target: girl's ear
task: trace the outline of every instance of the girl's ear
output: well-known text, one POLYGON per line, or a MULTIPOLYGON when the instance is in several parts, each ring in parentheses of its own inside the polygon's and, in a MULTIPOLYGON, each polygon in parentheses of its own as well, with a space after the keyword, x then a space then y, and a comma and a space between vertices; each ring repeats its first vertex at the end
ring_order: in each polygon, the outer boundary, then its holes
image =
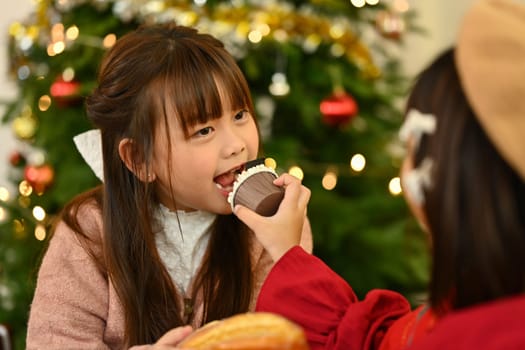
POLYGON ((134 144, 133 140, 129 138, 125 138, 120 141, 118 149, 120 158, 126 166, 140 181, 145 182, 153 182, 156 178, 155 174, 149 172, 147 166, 142 157, 139 159, 137 151, 134 144))

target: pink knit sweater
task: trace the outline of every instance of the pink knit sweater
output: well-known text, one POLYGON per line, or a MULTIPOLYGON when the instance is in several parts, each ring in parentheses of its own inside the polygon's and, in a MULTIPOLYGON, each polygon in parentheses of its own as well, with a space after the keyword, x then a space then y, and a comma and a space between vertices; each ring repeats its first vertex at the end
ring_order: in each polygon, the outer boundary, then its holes
MULTIPOLYGON (((75 233, 65 223, 59 223, 46 253, 39 271, 36 290, 31 307, 26 344, 26 349, 121 349, 126 347, 123 343, 124 333, 124 323, 123 310, 113 286, 99 270, 93 260, 81 246, 75 233)), ((273 263, 271 259, 257 241, 252 246, 252 257, 254 264, 255 293, 253 294, 250 310, 254 310, 257 297, 262 284, 273 263)), ((101 215, 95 207, 81 209, 80 216, 101 232, 101 215)), ((303 245, 307 251, 312 251, 312 240, 310 227, 307 221, 303 235, 303 245)), ((134 350, 147 349, 149 345, 132 347, 134 350)), ((202 304, 196 308, 202 311, 202 304)))

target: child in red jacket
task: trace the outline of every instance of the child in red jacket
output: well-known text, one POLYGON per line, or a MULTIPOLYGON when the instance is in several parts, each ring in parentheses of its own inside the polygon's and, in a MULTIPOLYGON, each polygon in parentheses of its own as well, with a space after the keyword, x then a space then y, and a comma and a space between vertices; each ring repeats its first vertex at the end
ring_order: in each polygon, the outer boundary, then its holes
POLYGON ((257 310, 277 312, 304 326, 312 349, 476 349, 521 349, 525 348, 525 218, 525 38, 525 5, 511 0, 482 0, 475 4, 465 17, 455 48, 445 51, 418 77, 407 103, 407 118, 399 133, 409 149, 401 170, 402 185, 407 202, 418 221, 431 238, 433 258, 428 304, 409 313, 408 304, 399 294, 374 289, 361 301, 356 298, 350 286, 319 260, 297 246, 310 192, 288 174, 276 182, 286 187, 285 199, 275 217, 263 218, 243 207, 236 208, 235 214, 256 232, 257 237, 277 262, 267 278, 259 296, 257 310))

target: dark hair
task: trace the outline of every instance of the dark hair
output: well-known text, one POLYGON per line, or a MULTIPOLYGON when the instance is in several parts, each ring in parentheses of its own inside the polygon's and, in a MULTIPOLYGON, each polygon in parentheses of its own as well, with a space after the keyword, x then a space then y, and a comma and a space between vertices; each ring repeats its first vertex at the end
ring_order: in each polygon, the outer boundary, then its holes
POLYGON ((426 190, 424 209, 432 239, 433 257, 430 291, 430 304, 440 314, 451 308, 461 308, 502 297, 522 293, 525 289, 525 183, 515 171, 504 161, 481 127, 463 91, 454 60, 454 49, 450 49, 437 58, 418 78, 407 103, 407 110, 414 109, 435 115, 438 126, 433 134, 423 136, 415 158, 415 166, 419 165, 425 157, 433 160, 431 188, 426 190))
MULTIPOLYGON (((222 106, 216 80, 223 84, 232 108, 246 108, 255 116, 247 82, 232 56, 226 51, 222 43, 210 35, 199 33, 194 29, 173 24, 161 24, 141 27, 121 38, 105 56, 100 67, 98 86, 86 100, 87 113, 92 122, 101 131, 104 163, 104 183, 102 188, 79 197, 66 208, 64 220, 84 237, 76 214, 80 206, 90 199, 97 199, 102 208, 103 224, 103 256, 97 256, 90 247, 89 252, 96 259, 115 287, 125 312, 125 333, 127 345, 152 343, 168 330, 188 322, 182 319, 177 291, 157 252, 155 241, 156 227, 152 213, 158 204, 152 185, 141 181, 125 166, 118 154, 119 142, 124 138, 132 138, 136 161, 149 165, 153 150, 154 132, 166 132, 166 139, 170 140, 168 124, 169 115, 176 115, 187 137, 189 126, 222 116, 222 106)), ((252 291, 250 237, 245 226, 233 215, 219 215, 214 224, 203 264, 194 282, 193 299, 201 292, 204 300, 204 323, 248 310, 252 291)))

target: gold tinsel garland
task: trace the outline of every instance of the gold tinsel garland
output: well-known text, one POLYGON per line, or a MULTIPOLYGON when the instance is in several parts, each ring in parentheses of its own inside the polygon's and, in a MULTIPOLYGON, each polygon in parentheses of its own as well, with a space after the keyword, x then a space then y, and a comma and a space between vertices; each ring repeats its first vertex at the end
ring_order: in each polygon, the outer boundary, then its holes
MULTIPOLYGON (((365 77, 376 78, 380 76, 380 70, 374 62, 369 50, 356 33, 350 20, 344 16, 330 17, 318 14, 311 8, 304 6, 299 9, 284 1, 264 0, 249 2, 233 1, 216 5, 212 7, 196 5, 193 1, 169 0, 40 0, 37 4, 35 16, 26 24, 15 23, 11 26, 10 33, 21 52, 26 49, 28 40, 45 46, 49 42, 51 26, 60 21, 61 15, 82 4, 92 3, 94 7, 103 8, 110 6, 117 17, 123 21, 136 20, 140 22, 156 22, 175 21, 181 24, 194 26, 203 31, 211 33, 221 39, 234 55, 241 57, 246 51, 247 46, 256 43, 250 42, 249 34, 257 31, 262 40, 267 38, 281 42, 291 42, 301 46, 305 51, 314 52, 321 43, 336 48, 337 55, 344 56, 356 65, 365 77)), ((98 42, 103 49, 102 38, 83 38, 81 30, 78 44, 98 42)))

